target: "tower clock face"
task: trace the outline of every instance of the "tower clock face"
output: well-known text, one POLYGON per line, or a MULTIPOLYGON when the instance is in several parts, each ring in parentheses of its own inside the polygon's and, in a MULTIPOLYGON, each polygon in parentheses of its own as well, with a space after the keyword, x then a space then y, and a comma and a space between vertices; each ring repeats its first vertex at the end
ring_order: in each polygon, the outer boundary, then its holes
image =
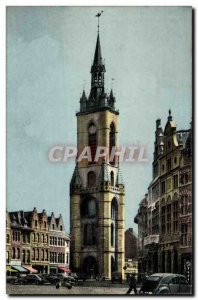
POLYGON ((89 128, 89 132, 90 134, 94 134, 96 131, 96 126, 95 125, 91 125, 89 128))

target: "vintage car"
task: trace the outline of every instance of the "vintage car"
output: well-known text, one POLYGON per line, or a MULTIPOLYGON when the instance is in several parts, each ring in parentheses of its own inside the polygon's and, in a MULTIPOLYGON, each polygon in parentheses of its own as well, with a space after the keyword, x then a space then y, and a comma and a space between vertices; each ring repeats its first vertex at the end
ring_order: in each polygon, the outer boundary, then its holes
POLYGON ((175 295, 179 294, 183 295, 186 294, 190 295, 192 292, 191 287, 187 280, 185 276, 179 274, 165 273, 157 273, 149 276, 142 286, 139 293, 146 294, 168 294, 175 295))

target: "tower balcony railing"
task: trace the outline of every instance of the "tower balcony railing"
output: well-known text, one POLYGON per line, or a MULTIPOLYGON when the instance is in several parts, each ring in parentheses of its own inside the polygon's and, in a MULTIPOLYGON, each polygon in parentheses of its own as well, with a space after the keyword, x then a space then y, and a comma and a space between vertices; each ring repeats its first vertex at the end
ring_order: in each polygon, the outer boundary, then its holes
POLYGON ((97 192, 101 190, 107 190, 116 192, 120 192, 120 187, 113 186, 109 185, 103 185, 103 184, 99 187, 80 187, 80 192, 91 193, 91 192, 93 193, 97 192))

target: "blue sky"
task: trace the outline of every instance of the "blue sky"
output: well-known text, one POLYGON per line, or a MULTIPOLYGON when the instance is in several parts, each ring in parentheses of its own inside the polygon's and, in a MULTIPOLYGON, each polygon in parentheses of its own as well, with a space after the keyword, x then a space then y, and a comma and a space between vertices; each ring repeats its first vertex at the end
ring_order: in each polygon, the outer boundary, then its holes
POLYGON ((83 7, 8 7, 7 12, 7 206, 8 210, 16 210, 20 209, 29 210, 36 206, 40 212, 45 207, 49 215, 53 210, 57 216, 61 213, 64 217, 66 227, 69 231, 69 184, 74 168, 74 161, 52 165, 48 160, 49 149, 54 145, 76 145, 76 119, 75 114, 79 107, 79 99, 84 85, 87 95, 90 88, 90 70, 95 48, 97 33, 97 20, 94 16, 99 10, 104 10, 101 20, 100 37, 103 57, 105 61, 106 71, 105 82, 106 90, 110 91, 112 85, 111 78, 114 78, 113 89, 116 96, 116 105, 120 112, 120 121, 119 144, 124 145, 146 145, 149 163, 122 163, 121 168, 126 188, 126 227, 136 227, 133 222, 139 203, 143 197, 152 178, 152 163, 155 123, 156 118, 162 118, 162 127, 166 122, 169 108, 171 108, 173 117, 179 129, 187 129, 191 120, 191 92, 192 88, 191 77, 191 8, 177 7, 127 7, 83 7))

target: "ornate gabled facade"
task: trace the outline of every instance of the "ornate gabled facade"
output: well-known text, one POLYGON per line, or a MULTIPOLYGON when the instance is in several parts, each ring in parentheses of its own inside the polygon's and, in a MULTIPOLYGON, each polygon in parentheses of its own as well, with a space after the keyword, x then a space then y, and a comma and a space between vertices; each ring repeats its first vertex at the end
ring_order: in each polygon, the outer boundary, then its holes
MULTIPOLYGON (((168 118, 164 131, 161 126, 161 120, 156 120, 156 127, 154 149, 153 172, 153 179, 148 189, 146 212, 147 216, 147 225, 145 229, 145 233, 142 256, 140 254, 140 261, 141 263, 146 261, 146 265, 143 263, 143 271, 152 272, 165 272, 180 273, 184 272, 182 258, 186 250, 186 259, 191 262, 192 252, 192 233, 191 229, 192 217, 191 203, 192 195, 192 150, 187 150, 191 144, 191 130, 177 130, 176 125, 171 116, 170 110, 168 118), (183 248, 187 248, 186 249, 182 255, 183 248), (184 224, 188 221, 188 225, 184 224), (185 244, 182 248, 182 243, 185 244), (181 174, 188 174, 187 176, 181 174)), ((144 227, 138 213, 135 220, 139 227, 144 227)))
POLYGON ((53 213, 48 217, 45 210, 38 214, 36 207, 31 211, 25 211, 7 212, 6 217, 6 263, 8 272, 13 272, 11 266, 20 272, 37 272, 42 273, 57 272, 55 273, 66 271, 58 268, 60 267, 69 269, 69 249, 70 237, 65 231, 63 219, 61 215, 56 219, 53 213), (52 266, 56 269, 51 268, 52 266))
POLYGON ((68 235, 66 235, 65 230, 63 219, 61 213, 58 218, 55 218, 55 216, 53 212, 49 218, 48 216, 49 232, 49 257, 50 273, 57 273, 60 271, 58 270, 63 271, 69 268, 69 255, 68 250, 67 252, 69 246, 68 244, 70 241, 68 235))
POLYGON ((108 147, 109 153, 118 142, 118 118, 119 114, 115 107, 115 98, 112 90, 108 96, 105 90, 105 66, 102 57, 99 33, 98 33, 93 63, 91 69, 91 88, 89 96, 87 97, 84 90, 80 101, 80 112, 76 113, 77 119, 77 137, 78 159, 83 150, 88 146, 91 154, 91 161, 84 159, 77 162, 70 186, 70 221, 71 243, 71 266, 74 271, 85 273, 90 277, 94 277, 99 273, 103 273, 106 277, 111 278, 112 272, 116 270, 123 274, 124 258, 124 185, 121 177, 118 158, 113 159, 110 162, 108 155, 105 159, 100 157, 98 161, 94 161, 97 146, 101 146, 108 147))

